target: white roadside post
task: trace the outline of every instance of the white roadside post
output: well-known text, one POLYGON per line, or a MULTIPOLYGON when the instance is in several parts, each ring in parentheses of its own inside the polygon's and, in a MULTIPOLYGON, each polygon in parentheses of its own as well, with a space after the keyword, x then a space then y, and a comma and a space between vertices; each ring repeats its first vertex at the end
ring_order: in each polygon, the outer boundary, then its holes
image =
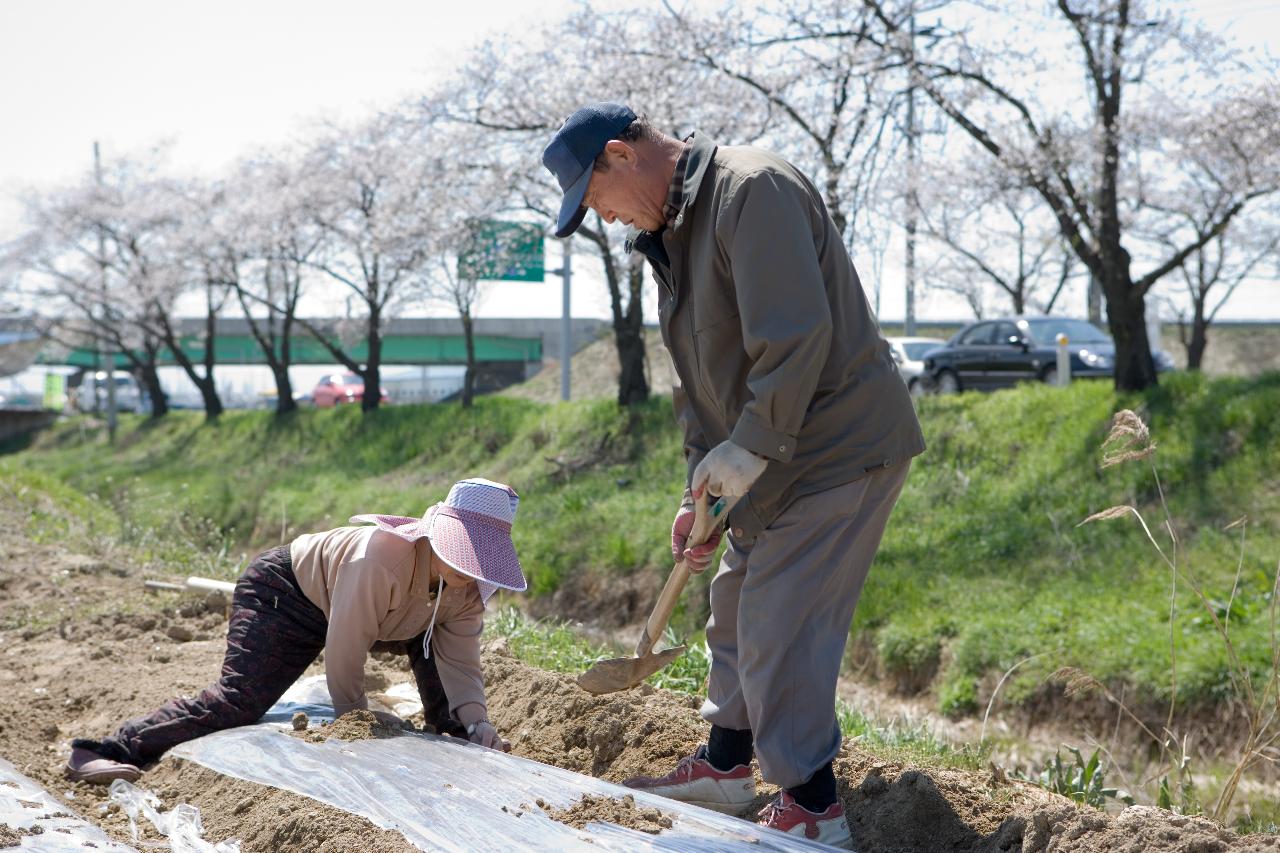
MULTIPOLYGON (((117 405, 114 375, 115 352, 109 337, 106 337, 105 357, 106 367, 106 383, 108 439, 110 443, 114 444, 117 428, 117 405)), ((107 268, 103 229, 98 227, 98 255, 100 278, 100 283, 102 290, 104 320, 107 319, 106 297, 107 293, 107 268)), ((102 175, 99 143, 95 140, 93 144, 95 183, 100 191, 102 184, 102 175)), ((95 412, 97 408, 96 371, 91 377, 95 387, 95 412)))
POLYGON ((568 401, 571 396, 570 372, 572 352, 571 286, 572 270, 572 235, 562 241, 563 265, 558 269, 545 269, 546 274, 559 275, 563 278, 562 297, 562 309, 560 343, 561 379, 561 401, 568 401))
POLYGON ((1060 387, 1066 387, 1071 381, 1070 357, 1068 347, 1069 340, 1066 334, 1060 333, 1056 336, 1057 349, 1056 384, 1060 387))
POLYGON ((561 273, 563 281, 561 335, 560 349, 561 361, 561 401, 568 401, 571 396, 571 359, 572 355, 571 286, 571 262, 572 256, 571 247, 572 237, 565 239, 563 249, 563 267, 561 273))

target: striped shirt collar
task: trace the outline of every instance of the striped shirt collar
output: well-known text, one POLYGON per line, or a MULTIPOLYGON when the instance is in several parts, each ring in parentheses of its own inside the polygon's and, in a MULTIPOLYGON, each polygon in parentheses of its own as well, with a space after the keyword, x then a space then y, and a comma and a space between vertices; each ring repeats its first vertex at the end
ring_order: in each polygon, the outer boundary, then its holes
POLYGON ((663 209, 663 213, 667 228, 674 228, 676 220, 684 203, 684 190, 687 168, 692 148, 689 139, 686 139, 681 153, 676 163, 666 202, 663 209))

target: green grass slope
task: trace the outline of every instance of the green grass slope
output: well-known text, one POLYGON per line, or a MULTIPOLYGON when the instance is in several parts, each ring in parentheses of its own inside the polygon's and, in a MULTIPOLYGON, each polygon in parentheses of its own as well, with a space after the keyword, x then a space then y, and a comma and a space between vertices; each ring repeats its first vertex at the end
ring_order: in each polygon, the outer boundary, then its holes
MULTIPOLYGON (((1030 656, 1003 688, 1003 698, 1018 702, 1035 694, 1047 673, 1070 663, 1156 702, 1169 691, 1171 574, 1132 517, 1077 527, 1092 512, 1123 503, 1140 507, 1165 550, 1171 551, 1149 462, 1101 469, 1099 448, 1115 410, 1133 407, 1147 419, 1158 447, 1155 461, 1175 523, 1178 563, 1200 581, 1259 673, 1268 665, 1271 585, 1280 551, 1280 447, 1274 423, 1280 410, 1280 374, 1247 379, 1171 376, 1146 395, 1120 396, 1103 383, 1078 383, 1065 390, 1034 385, 996 394, 926 399, 920 412, 930 450, 917 461, 859 606, 852 648, 908 689, 935 687, 944 710, 976 709, 1001 673, 1030 656), (1249 516, 1241 557, 1241 528, 1223 529, 1241 516, 1249 516), (1234 599, 1229 591, 1238 569, 1241 585, 1234 599)), ((514 535, 535 595, 549 595, 576 573, 595 572, 605 581, 669 569, 668 528, 682 488, 683 465, 668 398, 625 413, 608 400, 553 404, 485 397, 470 412, 453 405, 389 407, 366 416, 354 409, 310 410, 279 422, 268 412, 230 412, 210 426, 196 413, 174 413, 156 425, 126 417, 114 449, 84 421, 61 423, 26 450, 0 459, 0 477, 24 487, 69 490, 110 511, 115 535, 155 547, 161 559, 177 541, 218 553, 249 551, 344 522, 359 512, 419 514, 458 478, 477 475, 510 482, 524 497, 514 535)), ((1177 647, 1179 697, 1186 702, 1214 702, 1229 691, 1222 643, 1183 579, 1171 631, 1177 647)), ((695 630, 705 613, 705 578, 692 587, 677 621, 681 630, 695 630)))

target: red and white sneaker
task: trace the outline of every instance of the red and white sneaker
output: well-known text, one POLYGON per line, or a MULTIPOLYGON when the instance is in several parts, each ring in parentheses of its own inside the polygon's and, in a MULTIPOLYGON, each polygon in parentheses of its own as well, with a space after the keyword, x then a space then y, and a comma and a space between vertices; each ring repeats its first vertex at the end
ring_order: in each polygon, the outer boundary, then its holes
POLYGON ((674 770, 661 777, 633 777, 622 782, 625 786, 714 810, 726 814, 739 815, 750 806, 756 795, 756 782, 749 765, 738 765, 728 771, 717 770, 705 758, 706 748, 704 744, 694 754, 680 760, 674 770))
POLYGON ((764 818, 763 825, 785 833, 804 837, 809 840, 845 849, 852 849, 852 839, 842 804, 838 801, 821 813, 814 813, 799 805, 791 795, 783 791, 759 813, 764 818))

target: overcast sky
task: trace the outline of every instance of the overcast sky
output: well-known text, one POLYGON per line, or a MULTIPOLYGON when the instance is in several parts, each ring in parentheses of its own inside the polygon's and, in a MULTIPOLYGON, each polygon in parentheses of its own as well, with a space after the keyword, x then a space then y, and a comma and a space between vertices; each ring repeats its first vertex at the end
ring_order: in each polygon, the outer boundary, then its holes
MULTIPOLYGON (((241 155, 303 137, 308 120, 318 117, 357 117, 421 90, 475 42, 497 29, 516 31, 538 17, 559 16, 575 5, 571 0, 468 0, 464 2, 337 2, 333 0, 228 0, 214 5, 165 0, 0 0, 0 243, 13 237, 20 228, 18 194, 24 186, 47 186, 75 179, 91 166, 93 140, 100 140, 106 153, 137 151, 162 141, 171 142, 170 163, 184 171, 213 175, 241 155)), ((1234 34, 1246 44, 1280 53, 1280 3, 1254 0, 1198 0, 1189 4, 1213 28, 1234 34)), ((559 315, 560 282, 549 276, 547 284, 506 284, 481 307, 485 315, 559 315)), ((1223 316, 1280 318, 1276 284, 1257 284, 1237 296, 1223 316)), ((575 290, 574 315, 603 317, 608 311, 604 288, 585 278, 575 290)), ((903 317, 900 273, 886 272, 881 315, 890 321, 903 317)), ((934 297, 918 308, 918 316, 936 319, 963 319, 963 307, 934 297)), ((608 95, 584 92, 584 101, 608 95)))

